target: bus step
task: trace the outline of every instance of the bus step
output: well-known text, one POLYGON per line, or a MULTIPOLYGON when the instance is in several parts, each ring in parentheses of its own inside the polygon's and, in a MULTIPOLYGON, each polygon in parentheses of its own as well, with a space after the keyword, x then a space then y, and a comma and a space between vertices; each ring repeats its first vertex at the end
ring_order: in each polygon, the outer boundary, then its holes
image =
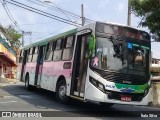
MULTIPOLYGON (((77 96, 79 96, 79 92, 74 91, 74 95, 77 96)), ((80 93, 80 97, 84 97, 84 93, 80 93)))
POLYGON ((35 87, 37 88, 41 88, 40 85, 36 85, 35 87))
POLYGON ((79 92, 74 91, 74 95, 78 96, 79 92))
POLYGON ((84 93, 80 93, 80 97, 84 97, 84 93))
POLYGON ((76 96, 70 95, 71 98, 77 99, 83 101, 84 101, 84 98, 76 96))

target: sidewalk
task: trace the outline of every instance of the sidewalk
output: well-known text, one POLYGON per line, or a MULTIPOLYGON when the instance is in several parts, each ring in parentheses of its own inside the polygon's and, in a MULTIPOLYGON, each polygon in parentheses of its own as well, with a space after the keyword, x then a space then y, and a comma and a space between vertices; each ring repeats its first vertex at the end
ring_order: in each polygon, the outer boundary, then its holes
POLYGON ((0 88, 4 86, 11 85, 11 84, 15 84, 20 81, 17 80, 15 79, 4 78, 0 78, 0 88))

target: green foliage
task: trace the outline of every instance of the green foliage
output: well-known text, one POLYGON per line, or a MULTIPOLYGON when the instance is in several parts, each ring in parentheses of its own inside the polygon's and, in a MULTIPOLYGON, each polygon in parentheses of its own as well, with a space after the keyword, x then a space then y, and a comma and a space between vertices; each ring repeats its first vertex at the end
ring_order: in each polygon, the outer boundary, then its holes
POLYGON ((160 72, 160 67, 151 67, 150 70, 152 73, 156 72, 160 72))
POLYGON ((6 28, 5 29, 7 33, 9 36, 8 41, 10 42, 11 46, 14 50, 17 50, 21 45, 21 43, 19 39, 23 36, 23 35, 17 32, 13 27, 14 26, 9 25, 11 26, 9 26, 6 28))
POLYGON ((129 3, 131 7, 132 13, 133 11, 135 15, 142 18, 142 22, 141 23, 142 27, 148 27, 150 31, 153 35, 153 36, 156 41, 160 41, 160 0, 129 0, 129 3))

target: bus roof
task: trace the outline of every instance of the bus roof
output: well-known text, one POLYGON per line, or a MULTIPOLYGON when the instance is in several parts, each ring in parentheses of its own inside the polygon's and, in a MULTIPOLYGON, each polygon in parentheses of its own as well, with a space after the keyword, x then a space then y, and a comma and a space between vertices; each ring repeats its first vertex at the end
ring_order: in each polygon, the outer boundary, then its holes
MULTIPOLYGON (((46 44, 50 41, 52 41, 58 39, 58 38, 66 36, 70 34, 76 33, 78 30, 78 28, 77 28, 70 30, 66 32, 60 34, 46 39, 36 42, 30 45, 28 45, 22 48, 22 49, 26 49, 34 46, 41 45, 45 45, 46 44)), ((125 27, 133 29, 140 31, 146 32, 142 30, 140 30, 140 29, 125 25, 116 23, 108 22, 94 22, 90 24, 91 26, 91 24, 94 25, 96 23, 101 23, 105 24, 118 26, 125 27)))
POLYGON ((70 30, 66 32, 59 34, 55 36, 51 37, 45 39, 34 43, 30 45, 28 45, 22 48, 22 49, 26 49, 34 46, 40 45, 44 45, 48 43, 50 41, 55 40, 61 37, 68 36, 66 35, 72 34, 77 32, 77 28, 70 30))
MULTIPOLYGON (((106 24, 118 26, 126 27, 140 31, 146 32, 145 31, 138 29, 140 28, 134 28, 136 27, 129 26, 122 24, 111 22, 105 22, 106 24)), ((103 23, 103 22, 102 21, 102 23, 103 23)))

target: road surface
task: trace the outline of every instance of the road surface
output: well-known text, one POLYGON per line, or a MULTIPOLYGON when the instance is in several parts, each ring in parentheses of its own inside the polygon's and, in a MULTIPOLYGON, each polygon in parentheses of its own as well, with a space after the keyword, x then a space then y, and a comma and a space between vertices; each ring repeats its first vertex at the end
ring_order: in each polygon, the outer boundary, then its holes
POLYGON ((160 108, 155 108, 142 106, 122 105, 118 105, 116 104, 109 108, 106 108, 102 106, 98 103, 92 102, 82 102, 75 100, 71 100, 69 104, 65 105, 57 102, 56 99, 55 94, 51 92, 43 90, 34 89, 33 91, 27 91, 24 86, 24 83, 18 82, 15 84, 11 84, 0 88, 0 111, 5 112, 3 111, 8 111, 15 112, 14 116, 15 118, 18 112, 21 117, 25 117, 25 114, 30 114, 27 112, 37 112, 37 115, 40 115, 46 119, 50 119, 48 118, 51 117, 58 119, 72 120, 79 119, 88 120, 92 119, 99 120, 107 120, 105 119, 113 120, 117 120, 117 118, 122 119, 142 119, 147 118, 152 119, 159 116, 160 112, 152 112, 155 111, 160 111, 160 108))

